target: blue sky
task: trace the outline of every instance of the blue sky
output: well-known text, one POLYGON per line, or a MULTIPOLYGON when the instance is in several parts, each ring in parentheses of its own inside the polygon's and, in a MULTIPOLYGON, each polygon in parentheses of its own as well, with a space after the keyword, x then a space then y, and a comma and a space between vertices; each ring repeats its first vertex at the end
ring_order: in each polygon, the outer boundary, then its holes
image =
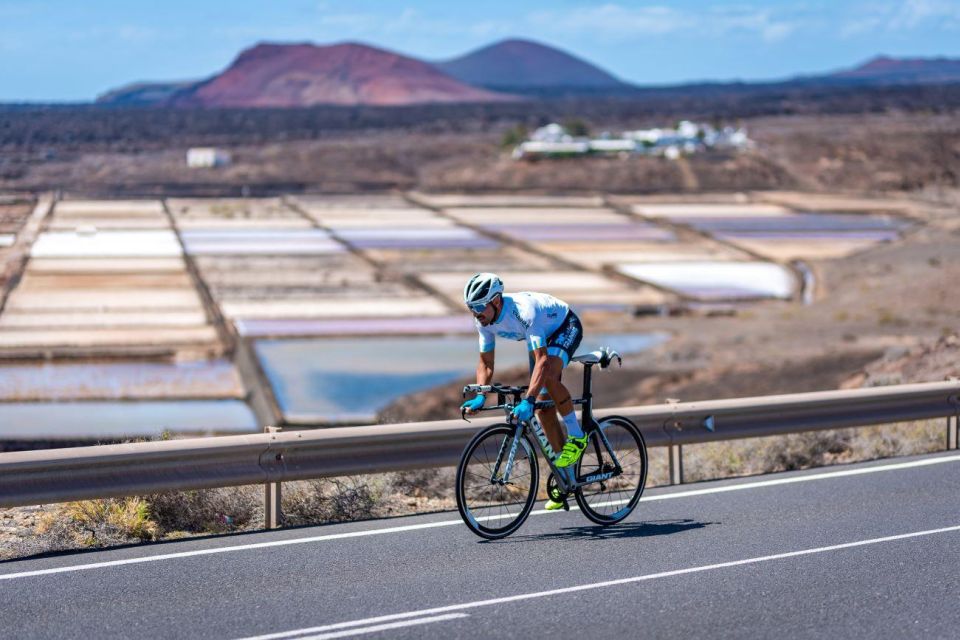
POLYGON ((697 80, 773 79, 850 67, 880 53, 898 56, 943 56, 960 58, 960 0, 762 2, 753 0, 655 0, 651 2, 594 2, 567 0, 489 0, 479 3, 456 3, 449 0, 395 1, 352 0, 348 2, 223 0, 85 0, 0 0, 0 101, 86 101, 111 88, 134 81, 191 79, 209 76, 227 66, 240 50, 259 41, 365 42, 426 59, 444 59, 506 37, 526 37, 558 46, 601 66, 625 80, 643 84, 666 84, 697 80))

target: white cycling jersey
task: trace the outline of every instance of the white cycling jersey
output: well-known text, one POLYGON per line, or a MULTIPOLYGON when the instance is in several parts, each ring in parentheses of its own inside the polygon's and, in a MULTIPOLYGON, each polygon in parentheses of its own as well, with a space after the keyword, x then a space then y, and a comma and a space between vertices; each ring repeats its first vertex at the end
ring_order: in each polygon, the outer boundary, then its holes
POLYGON ((546 346, 547 338, 558 329, 569 311, 568 304, 548 294, 533 292, 518 292, 502 295, 503 305, 498 318, 485 328, 475 319, 476 326, 479 333, 479 344, 480 352, 489 352, 495 348, 496 337, 517 341, 526 340, 529 351, 546 346))

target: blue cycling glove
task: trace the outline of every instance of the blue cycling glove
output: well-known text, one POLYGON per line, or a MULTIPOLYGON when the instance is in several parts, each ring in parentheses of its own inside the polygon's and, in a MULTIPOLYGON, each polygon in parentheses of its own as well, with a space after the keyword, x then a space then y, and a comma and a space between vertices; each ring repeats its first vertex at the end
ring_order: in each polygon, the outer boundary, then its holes
POLYGON ((484 406, 485 398, 484 394, 477 394, 475 397, 465 402, 461 406, 461 410, 477 411, 484 406))
POLYGON ((529 421, 533 415, 534 411, 534 404, 529 399, 525 398, 519 404, 514 407, 512 414, 518 421, 523 422, 529 421))

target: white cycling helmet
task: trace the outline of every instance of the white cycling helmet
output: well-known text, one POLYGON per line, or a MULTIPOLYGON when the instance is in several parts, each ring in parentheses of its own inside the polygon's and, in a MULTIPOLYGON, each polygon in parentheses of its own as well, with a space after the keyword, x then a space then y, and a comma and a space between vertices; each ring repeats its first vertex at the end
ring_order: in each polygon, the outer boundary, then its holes
POLYGON ((463 295, 465 304, 473 311, 478 313, 482 311, 491 300, 497 295, 502 293, 504 288, 502 280, 496 275, 491 273, 478 273, 469 279, 465 286, 463 295))

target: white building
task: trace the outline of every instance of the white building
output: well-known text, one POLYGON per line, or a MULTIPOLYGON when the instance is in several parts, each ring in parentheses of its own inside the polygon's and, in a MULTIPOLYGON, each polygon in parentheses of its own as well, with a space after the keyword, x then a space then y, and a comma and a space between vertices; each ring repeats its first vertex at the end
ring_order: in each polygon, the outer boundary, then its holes
POLYGON ((589 150, 593 152, 607 153, 634 152, 637 145, 636 141, 628 139, 596 139, 588 141, 589 150))
POLYGON ((541 142, 570 142, 572 138, 561 125, 555 123, 551 123, 535 130, 530 136, 530 140, 541 142))
POLYGON ((189 168, 208 168, 226 166, 231 163, 231 156, 227 151, 210 147, 188 148, 186 160, 189 168))
POLYGON ((544 156, 551 157, 594 154, 611 154, 624 155, 632 153, 655 155, 673 159, 711 149, 731 149, 741 151, 755 147, 753 141, 748 138, 745 130, 726 127, 719 131, 708 124, 699 124, 689 121, 680 121, 675 128, 659 128, 625 131, 616 139, 606 132, 597 139, 573 137, 559 124, 551 123, 534 131, 529 140, 522 143, 514 149, 513 157, 518 159, 527 156, 544 156))
POLYGON ((518 159, 528 155, 557 156, 580 155, 590 152, 590 143, 586 141, 552 141, 532 140, 521 143, 513 152, 513 157, 518 159))

